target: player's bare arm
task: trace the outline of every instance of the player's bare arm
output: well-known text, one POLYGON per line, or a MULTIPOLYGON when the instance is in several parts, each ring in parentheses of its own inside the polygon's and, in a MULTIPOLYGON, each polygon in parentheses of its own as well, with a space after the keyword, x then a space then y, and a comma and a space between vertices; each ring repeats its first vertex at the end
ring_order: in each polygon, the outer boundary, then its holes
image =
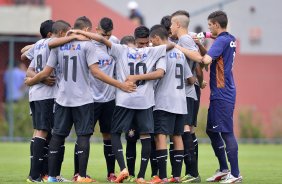
POLYGON ((89 32, 81 30, 71 30, 68 32, 72 32, 74 33, 83 35, 98 42, 105 44, 107 47, 111 48, 112 44, 109 40, 100 35, 96 33, 89 32))
POLYGON ((183 52, 185 56, 192 60, 196 62, 201 63, 202 61, 203 56, 201 56, 201 54, 197 51, 189 50, 178 45, 175 45, 175 48, 179 49, 182 53, 183 52))
POLYGON ((49 48, 54 48, 65 44, 74 40, 76 40, 85 41, 90 40, 85 37, 81 35, 76 34, 72 34, 72 35, 64 37, 56 38, 52 39, 48 44, 49 48))
POLYGON ((199 49, 201 55, 204 56, 207 52, 206 48, 203 46, 199 39, 195 36, 193 36, 193 39, 194 41, 197 45, 199 49))
POLYGON ((195 84, 196 80, 197 80, 196 77, 190 76, 192 77, 187 78, 187 83, 188 85, 192 85, 195 84))
POLYGON ((43 70, 44 71, 42 71, 38 73, 33 77, 32 78, 30 77, 26 77, 25 80, 25 84, 29 86, 30 86, 34 85, 44 80, 50 76, 53 71, 54 68, 47 66, 45 66, 43 70))
POLYGON ((21 49, 21 54, 25 53, 27 51, 35 45, 33 44, 29 45, 27 45, 21 49))
POLYGON ((141 80, 154 80, 159 79, 163 77, 165 72, 163 69, 156 69, 158 70, 149 73, 137 75, 131 75, 127 76, 127 77, 126 81, 130 81, 134 83, 136 83, 136 81, 141 80))
POLYGON ((133 92, 136 90, 136 85, 132 82, 126 82, 122 83, 117 80, 110 77, 100 70, 99 66, 98 64, 94 64, 89 66, 91 72, 93 76, 106 83, 120 89, 121 90, 128 93, 133 92))

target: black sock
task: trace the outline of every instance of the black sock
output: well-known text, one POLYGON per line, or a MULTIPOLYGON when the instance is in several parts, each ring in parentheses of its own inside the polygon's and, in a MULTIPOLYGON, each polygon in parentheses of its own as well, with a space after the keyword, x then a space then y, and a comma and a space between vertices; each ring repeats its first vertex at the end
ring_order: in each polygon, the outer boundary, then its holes
POLYGON ((123 154, 123 150, 121 140, 121 134, 119 133, 115 133, 111 134, 112 150, 119 165, 121 171, 126 168, 124 159, 123 154))
POLYGON ((138 178, 145 178, 145 173, 147 168, 148 162, 150 156, 151 150, 151 138, 149 137, 145 137, 147 138, 140 138, 141 143, 142 145, 141 156, 141 160, 140 169, 138 174, 138 178))
POLYGON ((33 157, 33 148, 34 138, 32 138, 30 142, 30 166, 29 177, 31 174, 32 163, 33 157))
POLYGON ((129 175, 134 176, 135 176, 135 171, 136 155, 136 141, 127 141, 126 148, 126 155, 127 165, 129 173, 129 175))
POLYGON ((60 159, 59 157, 60 163, 59 161, 58 170, 60 176, 62 164, 64 159, 65 148, 64 144, 60 146, 59 155, 60 159))
POLYGON ((50 142, 49 146, 49 150, 48 167, 48 175, 52 177, 55 177, 59 175, 60 173, 58 166, 59 166, 60 160, 60 156, 59 154, 61 145, 65 144, 64 143, 65 137, 57 135, 53 135, 50 142))
POLYGON ((152 174, 151 172, 151 177, 158 175, 158 164, 156 156, 156 145, 153 137, 151 137, 151 151, 150 158, 151 168, 152 174))
POLYGON ((77 141, 75 142, 74 153, 74 175, 77 174, 78 174, 79 170, 79 164, 77 152, 77 141))
POLYGON ((79 175, 82 177, 86 177, 86 174, 88 162, 90 149, 90 135, 86 135, 82 136, 78 136, 77 141, 77 152, 79 163, 79 175))
POLYGON ((180 177, 181 173, 182 166, 183 160, 183 158, 184 150, 174 150, 174 168, 175 166, 174 170, 173 177, 180 177))
POLYGON ((198 173, 198 141, 196 136, 195 133, 193 133, 191 134, 193 141, 195 150, 194 148, 194 154, 196 162, 196 169, 198 173))
POLYGON ((33 157, 31 173, 31 177, 34 179, 35 179, 39 178, 41 173, 42 173, 42 167, 44 152, 44 148, 46 141, 46 139, 41 137, 36 137, 34 138, 33 149, 33 157))
POLYGON ((170 158, 171 170, 171 175, 173 175, 174 169, 174 145, 172 140, 170 140, 169 154, 170 158))
POLYGON ((167 177, 167 149, 164 149, 160 150, 156 150, 156 155, 159 172, 159 175, 160 179, 168 178, 167 177))
POLYGON ((112 148, 111 140, 105 140, 103 141, 104 143, 104 155, 106 162, 107 168, 107 172, 108 172, 107 174, 109 177, 110 173, 114 173, 115 167, 115 157, 113 153, 112 148))
POLYGON ((189 174, 192 175, 191 166, 191 158, 190 149, 191 145, 189 144, 193 143, 192 138, 190 132, 184 132, 184 134, 182 136, 184 147, 184 155, 185 171, 185 175, 189 174))
POLYGON ((44 147, 44 151, 43 164, 42 172, 42 176, 47 175, 48 175, 48 160, 49 146, 52 135, 51 132, 49 132, 46 139, 46 143, 44 147))

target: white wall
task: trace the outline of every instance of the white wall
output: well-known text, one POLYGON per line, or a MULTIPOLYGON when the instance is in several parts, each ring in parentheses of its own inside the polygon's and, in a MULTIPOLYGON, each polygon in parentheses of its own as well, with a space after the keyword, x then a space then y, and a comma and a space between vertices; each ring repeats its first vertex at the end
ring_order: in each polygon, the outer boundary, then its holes
POLYGON ((39 32, 40 25, 42 22, 51 18, 51 8, 50 8, 46 6, 42 7, 38 6, 0 6, 0 20, 1 24, 0 29, 0 34, 17 35, 37 35, 39 32))

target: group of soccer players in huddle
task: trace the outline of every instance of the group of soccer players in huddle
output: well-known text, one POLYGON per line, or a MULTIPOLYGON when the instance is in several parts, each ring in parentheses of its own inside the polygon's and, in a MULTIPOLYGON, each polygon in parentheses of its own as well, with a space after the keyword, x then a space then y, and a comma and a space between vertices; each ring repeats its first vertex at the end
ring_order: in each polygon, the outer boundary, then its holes
POLYGON ((144 26, 137 27, 134 32, 134 36, 124 36, 120 41, 112 35, 113 23, 111 19, 106 17, 100 20, 94 34, 91 21, 85 16, 77 18, 73 27, 68 23, 62 20, 55 21, 49 20, 42 23, 40 29, 42 39, 34 44, 23 48, 21 59, 31 61, 27 73, 25 83, 30 86, 29 98, 34 130, 33 137, 30 144, 31 166, 27 182, 71 182, 61 176, 61 168, 64 156, 65 146, 65 139, 69 134, 73 124, 77 137, 74 153, 74 176, 72 181, 79 182, 96 182, 87 173, 90 145, 90 138, 94 131, 95 124, 99 122, 104 144, 104 152, 107 168, 107 181, 120 183, 125 180, 141 184, 150 183, 186 182, 197 183, 202 182, 198 170, 198 144, 194 129, 197 124, 197 117, 200 101, 200 90, 206 86, 202 70, 211 64, 210 73, 211 100, 208 117, 207 131, 220 167, 213 176, 205 180, 209 182, 219 181, 223 183, 242 182, 238 166, 238 147, 233 131, 233 114, 236 92, 232 72, 232 68, 236 50, 235 38, 226 31, 228 19, 224 12, 218 11, 211 13, 208 18, 209 27, 211 31, 211 37, 215 39, 211 48, 207 51, 195 33, 188 32, 190 17, 188 12, 180 10, 169 16, 162 17, 161 24, 154 25, 150 30, 144 26), (142 146, 139 172, 135 176, 136 148, 136 143, 139 138, 142 146), (172 169, 171 177, 167 173, 167 160, 168 156, 167 143, 168 137, 170 141, 169 154, 172 169), (152 178, 149 182, 144 179, 149 159, 152 167, 152 178), (126 163, 124 158, 121 135, 124 131, 126 135, 126 163), (115 160, 118 164, 120 169, 119 175, 115 176, 115 160), (185 164, 185 176, 181 177, 183 159, 185 164), (226 159, 226 153, 231 166, 231 171, 229 171, 226 159))

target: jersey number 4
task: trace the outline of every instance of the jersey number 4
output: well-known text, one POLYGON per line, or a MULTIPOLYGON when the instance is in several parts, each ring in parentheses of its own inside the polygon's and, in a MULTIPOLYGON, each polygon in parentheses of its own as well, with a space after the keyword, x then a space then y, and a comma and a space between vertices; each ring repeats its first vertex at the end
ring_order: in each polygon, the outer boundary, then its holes
MULTIPOLYGON (((143 74, 145 74, 147 73, 147 68, 145 63, 138 63, 137 62, 136 67, 133 62, 129 63, 128 64, 130 68, 130 75, 137 75, 141 74, 141 68, 143 72, 143 74)), ((145 81, 143 80, 141 81, 137 81, 136 84, 137 86, 142 85, 146 84, 145 83, 145 81)))
POLYGON ((73 56, 69 58, 69 56, 65 56, 67 55, 63 56, 64 64, 64 80, 67 81, 68 79, 68 66, 69 60, 72 60, 73 64, 72 73, 72 79, 75 83, 76 82, 77 76, 77 56, 73 56))

